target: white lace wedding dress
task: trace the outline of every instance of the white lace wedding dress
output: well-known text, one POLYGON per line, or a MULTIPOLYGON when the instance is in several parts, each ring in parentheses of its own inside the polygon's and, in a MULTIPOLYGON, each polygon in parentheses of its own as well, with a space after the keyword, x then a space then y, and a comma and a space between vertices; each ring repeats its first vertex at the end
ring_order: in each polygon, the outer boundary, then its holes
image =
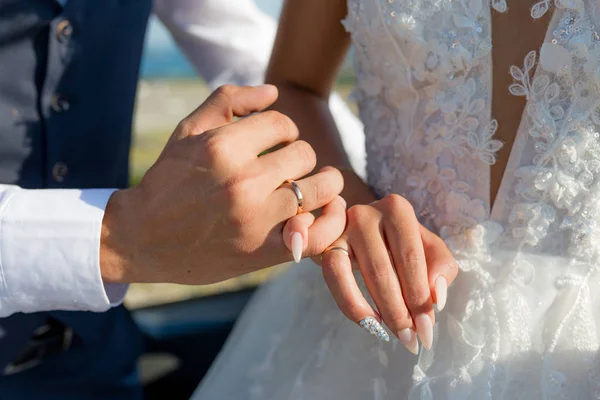
POLYGON ((522 66, 510 68, 515 82, 509 89, 516 96, 526 96, 527 103, 495 205, 489 203, 490 167, 501 144, 493 138, 498 123, 491 117, 491 15, 508 9, 505 0, 349 0, 345 26, 352 35, 358 81, 356 94, 366 131, 369 183, 381 195, 397 192, 411 200, 421 221, 443 237, 459 261, 461 273, 449 292, 447 308, 437 316, 434 347, 414 358, 397 340, 383 344, 341 315, 325 286, 319 268, 308 262, 294 267, 284 276, 261 289, 245 313, 220 357, 193 399, 347 400, 380 399, 600 399, 600 271, 600 2, 596 0, 540 0, 531 10, 532 18, 554 13, 542 48, 528 54, 522 66))

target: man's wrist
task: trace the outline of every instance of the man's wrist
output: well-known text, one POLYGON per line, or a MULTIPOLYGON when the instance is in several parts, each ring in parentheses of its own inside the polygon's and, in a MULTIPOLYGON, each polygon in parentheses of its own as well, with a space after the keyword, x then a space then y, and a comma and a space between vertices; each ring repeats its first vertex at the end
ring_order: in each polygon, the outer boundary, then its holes
POLYGON ((127 235, 123 231, 129 225, 127 219, 127 210, 132 211, 128 204, 128 194, 126 190, 113 192, 107 204, 102 222, 102 226, 100 244, 100 267, 102 279, 104 283, 131 283, 134 281, 132 263, 129 255, 127 251, 128 246, 127 235))

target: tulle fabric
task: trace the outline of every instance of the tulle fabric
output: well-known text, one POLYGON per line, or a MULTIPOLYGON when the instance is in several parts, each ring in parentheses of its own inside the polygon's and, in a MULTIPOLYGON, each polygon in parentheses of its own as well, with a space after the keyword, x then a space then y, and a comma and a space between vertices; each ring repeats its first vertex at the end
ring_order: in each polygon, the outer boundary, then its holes
POLYGON ((391 393, 407 393, 411 385, 412 368, 418 359, 395 340, 390 343, 381 343, 357 325, 345 319, 335 304, 325 284, 319 266, 305 260, 259 290, 245 311, 221 354, 195 394, 192 400, 241 399, 257 400, 308 399, 322 400, 383 399, 391 393))

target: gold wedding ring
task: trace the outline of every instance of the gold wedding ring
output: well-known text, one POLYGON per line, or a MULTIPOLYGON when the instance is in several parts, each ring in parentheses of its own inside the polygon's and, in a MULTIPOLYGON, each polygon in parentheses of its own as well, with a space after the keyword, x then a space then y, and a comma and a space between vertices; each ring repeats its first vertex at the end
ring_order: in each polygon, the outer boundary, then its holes
POLYGON ((297 215, 299 215, 303 213, 303 195, 299 187, 295 181, 287 178, 286 183, 290 184, 294 192, 297 199, 297 215))
POLYGON ((340 251, 344 253, 345 255, 349 257, 350 256, 348 250, 342 247, 338 246, 329 246, 329 247, 325 249, 321 255, 321 259, 327 252, 332 251, 340 251))

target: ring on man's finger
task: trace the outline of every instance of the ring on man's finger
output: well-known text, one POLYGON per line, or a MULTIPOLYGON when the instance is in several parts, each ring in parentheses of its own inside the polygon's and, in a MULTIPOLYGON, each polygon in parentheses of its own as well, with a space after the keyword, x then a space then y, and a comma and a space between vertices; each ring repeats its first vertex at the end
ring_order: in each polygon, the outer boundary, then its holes
POLYGON ((303 202, 304 198, 302 193, 299 187, 295 181, 290 179, 288 179, 284 182, 290 184, 293 191, 297 199, 297 215, 299 215, 303 213, 303 202))

